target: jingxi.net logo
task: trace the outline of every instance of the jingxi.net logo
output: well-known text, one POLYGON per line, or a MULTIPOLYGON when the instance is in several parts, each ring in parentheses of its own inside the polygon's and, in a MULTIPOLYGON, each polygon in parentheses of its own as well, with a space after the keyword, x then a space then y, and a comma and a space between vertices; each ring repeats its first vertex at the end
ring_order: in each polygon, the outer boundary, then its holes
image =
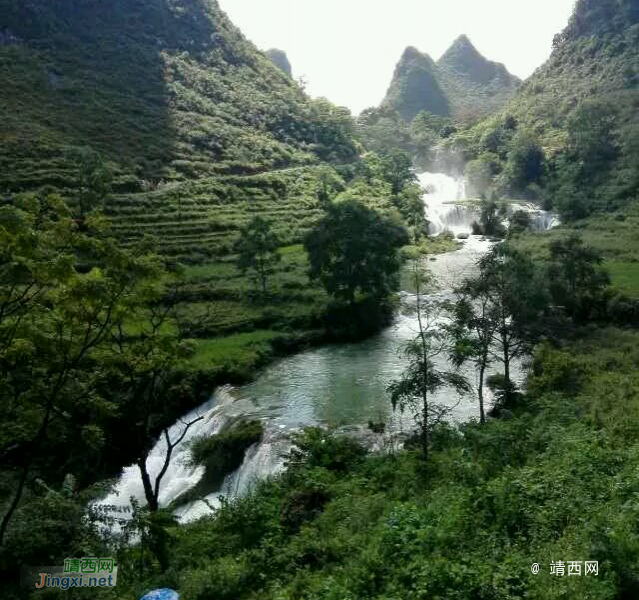
POLYGON ((56 587, 64 590, 72 588, 85 587, 114 587, 117 582, 117 568, 113 558, 82 557, 84 558, 65 558, 63 567, 50 566, 36 567, 29 567, 23 571, 22 579, 24 584, 38 589, 56 587))

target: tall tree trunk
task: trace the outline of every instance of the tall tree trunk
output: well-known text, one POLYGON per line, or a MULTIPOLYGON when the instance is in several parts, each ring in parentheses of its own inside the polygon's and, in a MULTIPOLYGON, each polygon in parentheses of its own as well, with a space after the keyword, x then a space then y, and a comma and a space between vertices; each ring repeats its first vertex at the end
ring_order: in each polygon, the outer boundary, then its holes
POLYGON ((428 347, 422 317, 421 288, 420 275, 417 261, 415 264, 416 302, 417 314, 421 345, 422 353, 422 398, 423 404, 422 408, 423 412, 422 417, 423 422, 422 427, 422 449, 424 457, 424 461, 427 461, 429 452, 429 435, 428 428, 429 424, 428 413, 428 370, 429 366, 428 359, 428 347))
POLYGON ((504 346, 503 354, 504 372, 505 385, 504 394, 505 404, 509 405, 511 398, 511 390, 510 367, 510 351, 507 342, 504 346))
POLYGON ((483 392, 486 364, 485 357, 481 363, 479 371, 478 396, 479 401, 480 417, 480 423, 484 424, 485 422, 484 399, 483 392))
POLYGON ((0 546, 3 544, 7 529, 10 521, 14 513, 18 506, 22 496, 30 468, 30 461, 23 467, 16 492, 11 503, 0 524, 0 546))
POLYGON ((158 500, 155 494, 146 465, 146 455, 138 460, 138 466, 140 471, 148 507, 151 512, 157 512, 159 508, 158 500))

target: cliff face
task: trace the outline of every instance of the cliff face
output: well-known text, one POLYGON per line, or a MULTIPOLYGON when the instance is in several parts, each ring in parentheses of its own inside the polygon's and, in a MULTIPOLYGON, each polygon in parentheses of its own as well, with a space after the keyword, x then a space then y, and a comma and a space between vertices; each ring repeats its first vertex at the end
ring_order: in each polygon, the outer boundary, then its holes
POLYGON ((509 73, 504 65, 489 61, 479 53, 466 36, 460 36, 436 64, 429 56, 412 47, 407 49, 398 64, 384 103, 394 108, 405 120, 410 121, 422 110, 441 116, 449 116, 462 120, 486 116, 497 111, 512 97, 520 83, 519 79, 509 73))

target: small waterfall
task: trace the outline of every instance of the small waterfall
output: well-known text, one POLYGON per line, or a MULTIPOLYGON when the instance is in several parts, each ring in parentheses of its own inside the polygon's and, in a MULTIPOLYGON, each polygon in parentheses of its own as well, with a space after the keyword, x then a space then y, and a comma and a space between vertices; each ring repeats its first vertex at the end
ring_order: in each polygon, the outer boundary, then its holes
POLYGON ((560 225, 560 221, 556 214, 541 209, 537 206, 531 203, 511 203, 509 206, 509 215, 511 215, 515 212, 519 211, 523 211, 529 214, 530 218, 530 227, 533 231, 538 232, 546 231, 560 225))
POLYGON ((426 218, 429 222, 429 235, 437 235, 445 231, 449 231, 456 235, 461 234, 470 234, 472 230, 472 222, 479 219, 479 212, 475 205, 463 202, 466 198, 466 187, 463 178, 456 179, 443 173, 436 173, 426 172, 417 176, 424 191, 424 198, 426 218))
MULTIPOLYGON (((234 399, 226 388, 221 388, 216 393, 213 400, 186 415, 169 428, 169 438, 175 440, 181 436, 186 424, 201 416, 205 417, 190 427, 184 439, 174 449, 169 467, 162 480, 160 488, 159 504, 163 507, 168 505, 185 491, 193 487, 203 477, 204 467, 192 467, 188 465, 189 451, 189 442, 199 436, 210 436, 221 432, 237 416, 228 411, 234 399)), ((134 498, 142 505, 146 504, 144 490, 138 465, 133 465, 125 468, 113 492, 93 505, 99 510, 104 509, 108 514, 120 508, 124 510, 118 513, 118 517, 130 517, 130 497, 134 498)), ((147 459, 147 469, 153 482, 163 467, 167 449, 164 435, 160 437, 147 459)))

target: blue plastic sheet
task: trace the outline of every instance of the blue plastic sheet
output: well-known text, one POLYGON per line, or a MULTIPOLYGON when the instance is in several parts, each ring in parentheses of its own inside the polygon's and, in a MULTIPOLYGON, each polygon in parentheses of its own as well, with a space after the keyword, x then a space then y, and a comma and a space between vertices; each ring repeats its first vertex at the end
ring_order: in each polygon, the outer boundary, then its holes
POLYGON ((179 595, 176 591, 166 588, 154 590, 144 595, 140 600, 179 600, 179 595))

